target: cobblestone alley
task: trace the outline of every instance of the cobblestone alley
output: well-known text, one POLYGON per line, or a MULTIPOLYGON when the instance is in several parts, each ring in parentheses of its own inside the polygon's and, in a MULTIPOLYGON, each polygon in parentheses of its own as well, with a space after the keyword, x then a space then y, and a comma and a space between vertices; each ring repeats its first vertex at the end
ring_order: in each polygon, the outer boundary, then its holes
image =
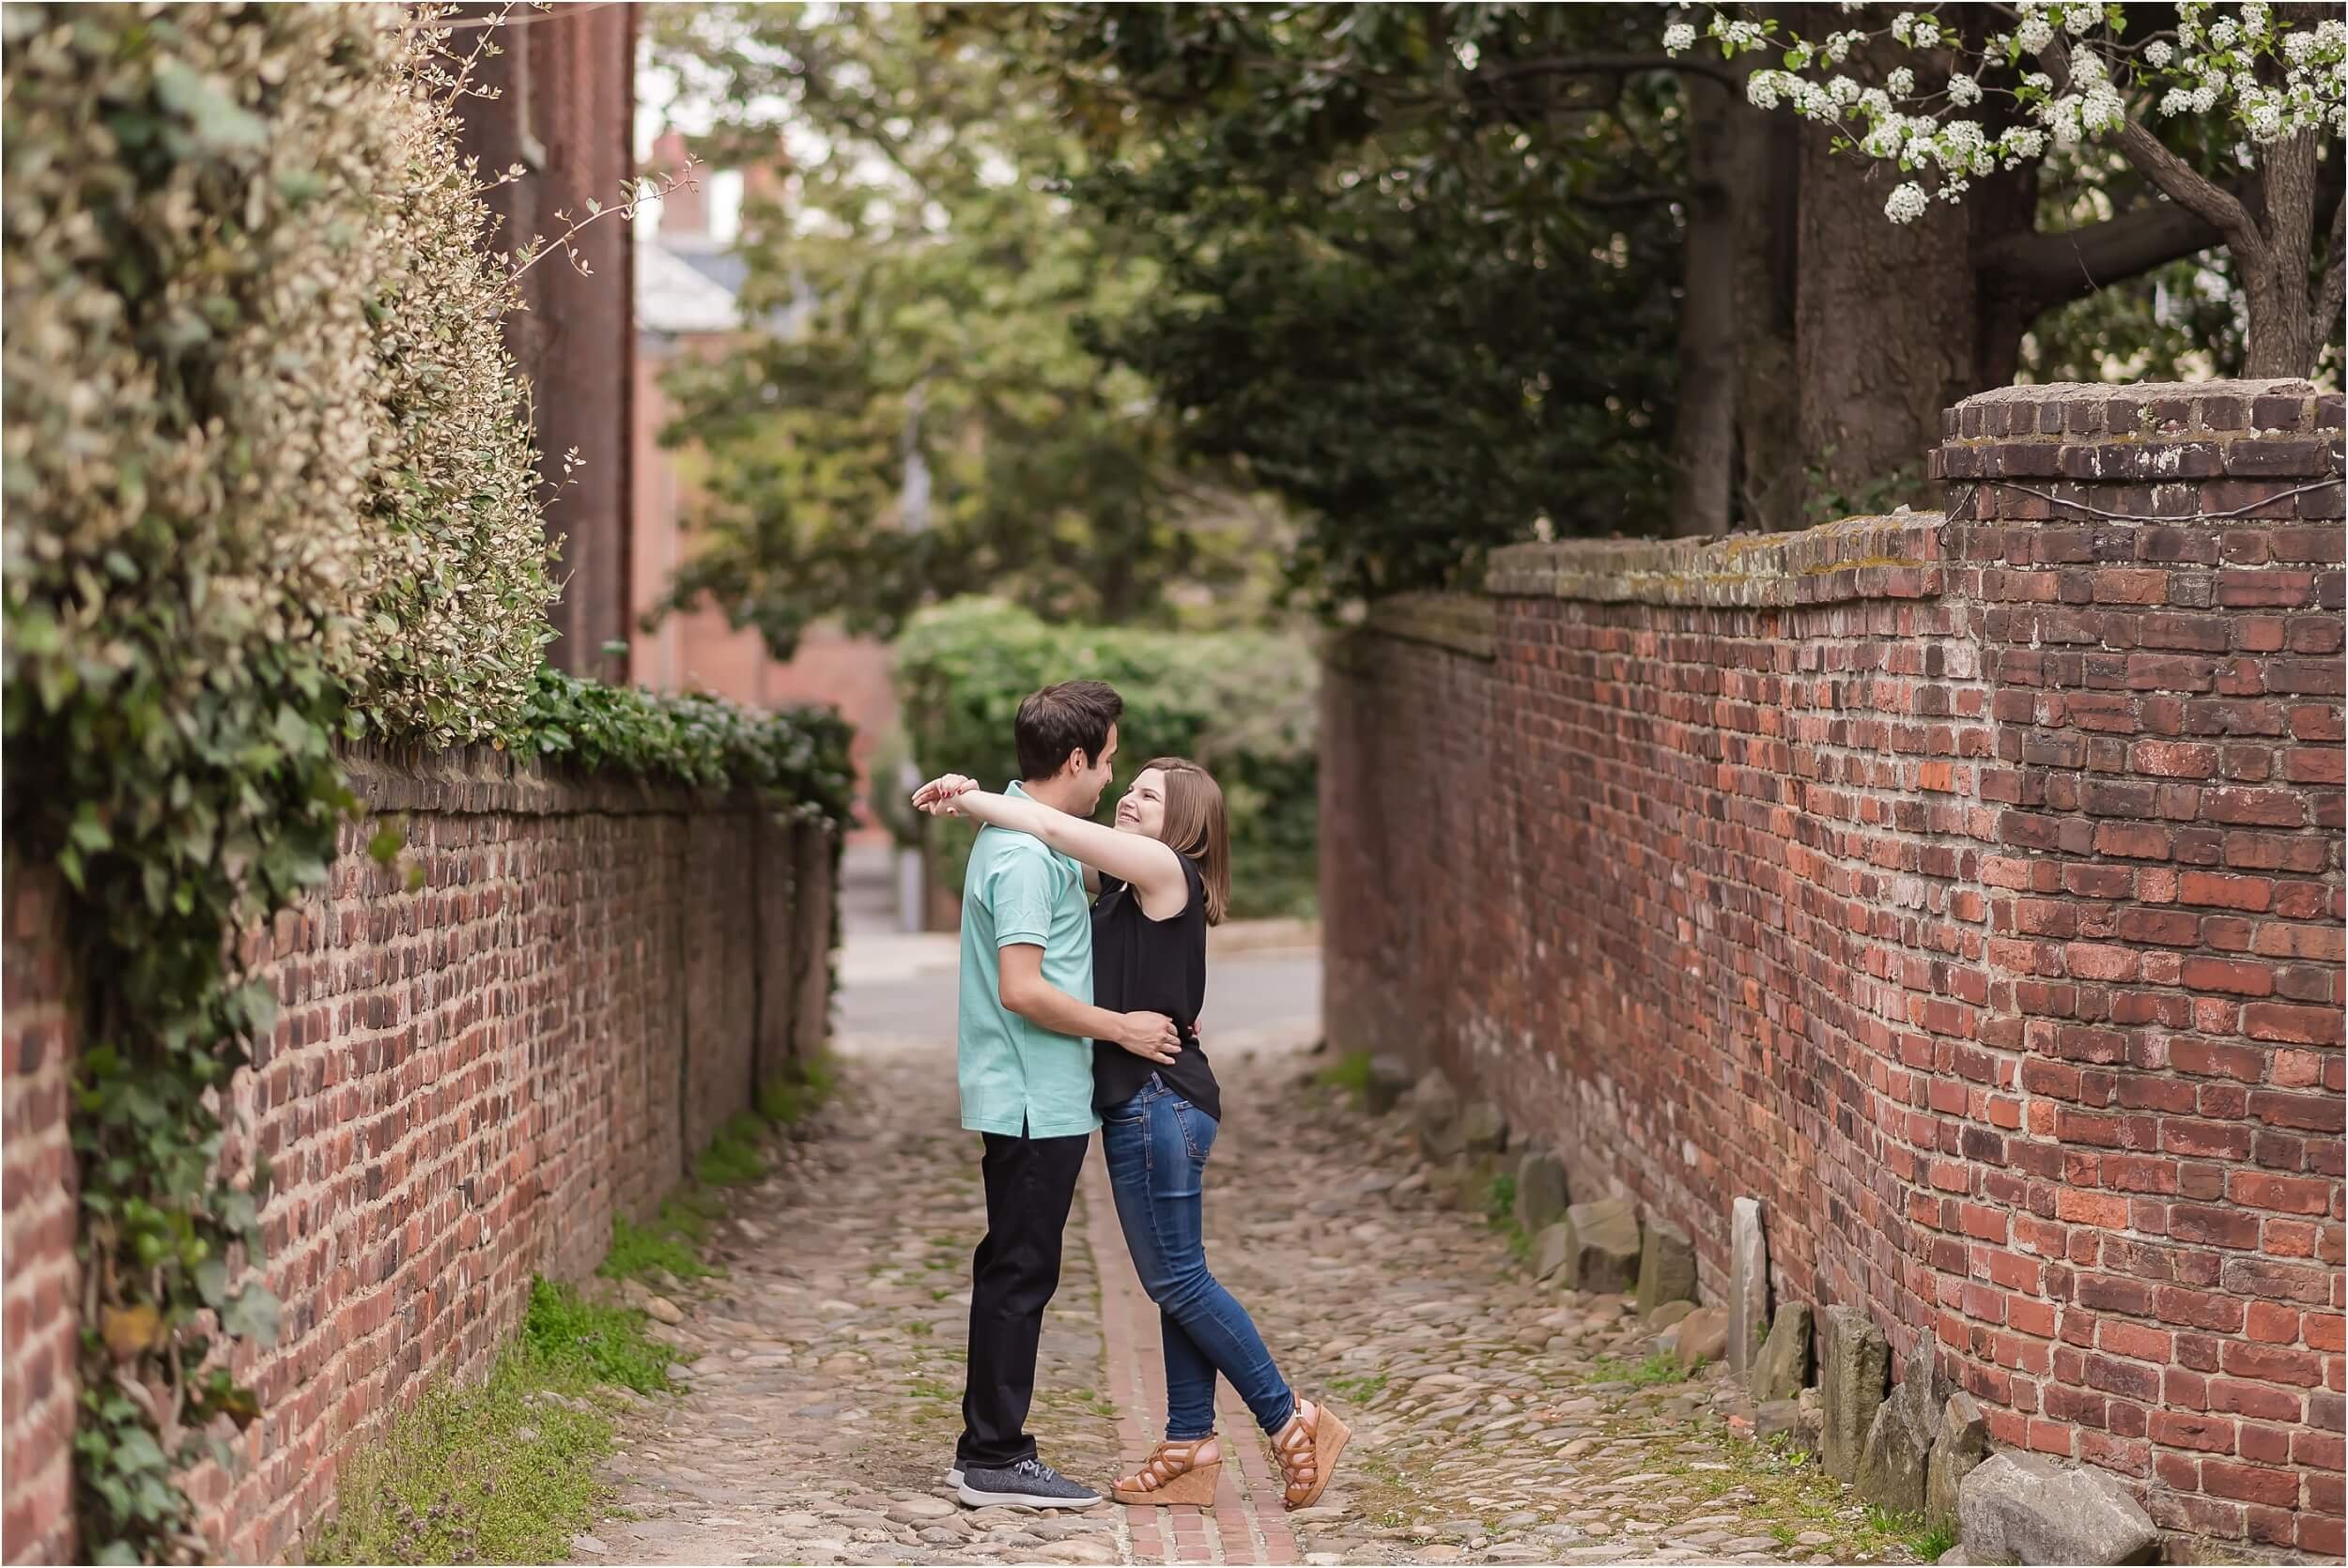
MULTIPOLYGON (((1321 1505, 1290 1516, 1280 1509, 1276 1469, 1226 1387, 1224 1489, 1215 1508, 1031 1515, 960 1508, 943 1482, 958 1429, 969 1256, 983 1225, 975 1140, 957 1130, 951 1053, 951 948, 941 978, 933 944, 883 937, 850 942, 841 1097, 717 1232, 723 1277, 678 1293, 684 1319, 663 1334, 693 1356, 686 1395, 641 1405, 609 1471, 618 1513, 577 1544, 580 1560, 670 1562, 1487 1562, 1912 1560, 1911 1542, 1874 1525, 1810 1465, 1728 1431, 1726 1379, 1661 1377, 1625 1297, 1585 1298, 1534 1284, 1475 1200, 1443 1201, 1441 1173, 1422 1169, 1401 1116, 1372 1117, 1316 1078, 1328 1058, 1310 1053, 1316 965, 1300 956, 1219 959, 1207 1034, 1226 1084, 1228 1121, 1210 1177, 1210 1261, 1253 1313, 1299 1392, 1334 1401, 1357 1437, 1321 1505)), ((1034 1428, 1046 1461, 1098 1487, 1148 1451, 1164 1407, 1155 1317, 1123 1250, 1096 1150, 1069 1231, 1065 1275, 1044 1333, 1034 1428)))

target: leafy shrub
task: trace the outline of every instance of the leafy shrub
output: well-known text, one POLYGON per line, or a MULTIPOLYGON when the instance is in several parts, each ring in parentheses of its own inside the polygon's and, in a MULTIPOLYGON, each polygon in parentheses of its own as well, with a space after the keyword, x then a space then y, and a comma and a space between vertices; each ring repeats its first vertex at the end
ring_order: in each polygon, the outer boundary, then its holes
POLYGON ((259 1403, 228 1371, 221 1342, 273 1336, 278 1305, 258 1274, 268 1174, 231 1159, 218 1107, 276 1009, 232 941, 324 880, 349 795, 332 740, 369 728, 431 745, 493 738, 525 754, 706 785, 739 783, 789 792, 808 813, 846 814, 845 727, 827 715, 769 717, 706 701, 651 699, 539 673, 549 585, 537 468, 498 325, 520 261, 481 254, 489 227, 478 170, 456 157, 455 77, 436 62, 443 39, 397 22, 440 15, 353 5, 251 7, 23 4, 0 13, 6 54, 0 450, 5 450, 6 838, 11 864, 55 864, 70 886, 66 932, 85 981, 73 1114, 88 1295, 76 1460, 82 1541, 101 1560, 203 1555, 176 1471, 209 1450, 215 1417, 248 1425, 259 1403))
POLYGON ((370 390, 376 368, 369 282, 378 272, 374 181, 393 45, 378 12, 357 7, 8 6, 5 12, 5 377, 8 838, 11 856, 57 864, 74 891, 67 930, 87 984, 74 1119, 90 1298, 76 1455, 82 1541, 100 1560, 202 1553, 173 1471, 199 1453, 212 1417, 251 1422, 258 1405, 212 1357, 208 1312, 224 1336, 269 1338, 276 1301, 236 1265, 258 1260, 264 1183, 224 1165, 219 1102, 251 1039, 272 1027, 273 994, 245 980, 223 934, 286 904, 323 878, 348 796, 329 742, 362 657, 355 631, 366 607, 370 460, 389 427, 370 390))
POLYGON ((532 681, 517 720, 499 739, 526 758, 586 773, 617 773, 696 787, 745 786, 787 794, 797 813, 844 825, 852 807, 851 727, 830 708, 752 709, 705 693, 666 694, 606 685, 546 667, 532 681))
POLYGON ((368 501, 369 605, 359 633, 361 703, 374 727, 438 746, 485 739, 516 717, 552 636, 546 612, 558 592, 548 568, 554 546, 541 519, 541 476, 517 369, 494 323, 520 302, 518 269, 488 248, 495 229, 477 162, 459 155, 458 74, 430 32, 415 32, 394 60, 375 153, 379 161, 371 308, 376 323, 370 392, 381 418, 368 501))
MULTIPOLYGON (((1022 610, 990 600, 964 599, 921 613, 897 644, 898 683, 916 760, 925 775, 957 770, 996 788, 1017 774, 1012 726, 1019 701, 1043 684, 1079 677, 1107 680, 1125 699, 1115 787, 1121 788, 1154 755, 1188 756, 1211 770, 1224 790, 1231 819, 1234 914, 1252 916, 1309 912, 1315 884, 1317 663, 1302 638, 1263 632, 1197 634, 1048 624, 1022 610)), ((958 887, 972 834, 965 822, 934 821, 941 876, 958 887)))

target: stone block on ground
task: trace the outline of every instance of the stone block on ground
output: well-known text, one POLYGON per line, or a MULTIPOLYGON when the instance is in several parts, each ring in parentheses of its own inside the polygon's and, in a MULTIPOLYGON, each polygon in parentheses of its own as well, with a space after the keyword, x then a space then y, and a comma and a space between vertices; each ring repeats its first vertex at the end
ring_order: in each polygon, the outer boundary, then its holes
POLYGON ((2154 1523, 2116 1478, 2103 1471, 2062 1465, 2040 1453, 1998 1453, 1975 1467, 1959 1486, 1960 1546, 1968 1562, 2039 1564, 2130 1564, 2153 1560, 2159 1541, 2154 1523))
POLYGON ((1533 1237, 1533 1270, 1537 1280, 1547 1281, 1559 1277, 1570 1258, 1571 1228, 1561 1221, 1544 1227, 1533 1237))
POLYGON ((1986 1418, 1970 1394, 1958 1391, 1950 1396, 1943 1407, 1927 1467, 1924 1514, 1928 1527, 1954 1531, 1958 1523, 1958 1501, 1963 1480, 1988 1456, 1986 1418))
POLYGON ((1741 1376, 1747 1374, 1769 1320, 1768 1253, 1758 1200, 1741 1197, 1733 1200, 1731 1216, 1729 1296, 1727 1304, 1730 1322, 1728 1360, 1732 1371, 1741 1376))
POLYGON ((1676 1325, 1696 1310, 1694 1302, 1683 1299, 1664 1303, 1643 1316, 1643 1324, 1649 1331, 1659 1333, 1676 1325))
POLYGON ((1472 1159, 1481 1160, 1495 1156, 1506 1149, 1507 1143, 1507 1128, 1505 1115, 1497 1106, 1489 1100, 1478 1099, 1463 1104, 1460 1115, 1459 1128, 1463 1152, 1472 1159))
POLYGON ((1671 1300, 1694 1300, 1697 1278, 1695 1251, 1690 1238, 1676 1227, 1661 1222, 1650 1222, 1645 1232, 1637 1290, 1637 1310, 1644 1315, 1671 1300))
POLYGON ((1528 1152, 1517 1165, 1514 1216, 1519 1226, 1526 1236, 1535 1236, 1563 1218, 1568 1201, 1566 1178, 1561 1162, 1552 1156, 1528 1152))
POLYGON ((1866 1437, 1884 1397, 1890 1360, 1888 1343, 1862 1310, 1835 1305, 1827 1310, 1820 1368, 1823 1458, 1827 1470, 1839 1481, 1854 1480, 1866 1437))
POLYGON ((1566 1222, 1569 1232, 1568 1263, 1562 1281, 1568 1287, 1594 1294, 1627 1294, 1633 1289, 1640 1251, 1640 1235, 1636 1212, 1626 1199, 1609 1198, 1568 1206, 1566 1222))
POLYGON ((1755 1438, 1766 1441, 1784 1434, 1789 1441, 1795 1440, 1800 1427, 1801 1411, 1798 1401, 1789 1398, 1758 1403, 1753 1421, 1753 1431, 1755 1438))
POLYGON ((1757 1403, 1794 1399, 1808 1381, 1812 1348, 1813 1313, 1806 1303, 1787 1302, 1779 1308, 1761 1350, 1750 1372, 1750 1391, 1757 1403))
POLYGON ((1927 1340, 1908 1359, 1901 1382, 1877 1408, 1860 1455, 1855 1483, 1861 1499, 1899 1514, 1922 1514, 1925 1506, 1927 1468, 1938 1433, 1946 1387, 1939 1374, 1931 1342, 1927 1340))
POLYGON ((1460 1153, 1464 1146, 1459 1128, 1460 1107, 1457 1092, 1439 1068, 1422 1076, 1408 1097, 1412 1126, 1425 1153, 1431 1159, 1447 1160, 1460 1153))
POLYGON ((1713 1305, 1697 1307, 1679 1322, 1675 1351, 1681 1366, 1691 1370, 1705 1363, 1720 1360, 1724 1350, 1728 1328, 1728 1315, 1725 1307, 1713 1305))
POLYGON ((1403 1057, 1389 1053, 1381 1053, 1371 1056, 1365 1090, 1365 1106, 1371 1115, 1382 1115, 1396 1108, 1409 1093, 1413 1081, 1410 1065, 1403 1057))

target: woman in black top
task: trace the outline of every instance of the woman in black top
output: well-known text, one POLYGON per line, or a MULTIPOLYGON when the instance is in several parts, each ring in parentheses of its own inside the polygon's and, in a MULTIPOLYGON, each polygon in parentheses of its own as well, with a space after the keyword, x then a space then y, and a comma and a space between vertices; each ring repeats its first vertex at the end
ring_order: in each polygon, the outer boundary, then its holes
POLYGON ((1092 918, 1095 1005, 1113 1011, 1163 1012, 1180 1028, 1179 1044, 1137 1049, 1095 1041, 1095 1102, 1120 1220, 1141 1283, 1160 1307, 1168 1407, 1166 1437, 1140 1470, 1115 1483, 1112 1495, 1124 1503, 1212 1505, 1222 1461, 1214 1429, 1214 1381, 1218 1372, 1231 1382, 1269 1437, 1283 1468, 1287 1507, 1308 1507, 1322 1492, 1349 1432, 1332 1410, 1292 1395, 1245 1312, 1206 1268, 1201 1230, 1203 1173, 1222 1119, 1219 1089, 1196 1031, 1205 995, 1207 929, 1223 918, 1228 893, 1228 840, 1223 792, 1205 770, 1182 759, 1157 759, 1144 768, 1120 801, 1114 830, 1032 801, 983 792, 963 776, 947 775, 916 792, 917 807, 1032 835, 1098 874, 1092 918))

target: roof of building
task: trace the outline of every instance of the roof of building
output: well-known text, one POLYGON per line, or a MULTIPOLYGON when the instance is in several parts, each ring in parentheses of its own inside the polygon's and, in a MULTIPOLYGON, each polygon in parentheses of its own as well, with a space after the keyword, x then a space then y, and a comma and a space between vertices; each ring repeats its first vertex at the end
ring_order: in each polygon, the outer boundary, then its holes
POLYGON ((741 264, 729 254, 672 245, 655 238, 640 238, 637 242, 634 289, 639 329, 670 334, 729 333, 743 326, 735 290, 710 274, 714 271, 731 273, 738 284, 741 264))

